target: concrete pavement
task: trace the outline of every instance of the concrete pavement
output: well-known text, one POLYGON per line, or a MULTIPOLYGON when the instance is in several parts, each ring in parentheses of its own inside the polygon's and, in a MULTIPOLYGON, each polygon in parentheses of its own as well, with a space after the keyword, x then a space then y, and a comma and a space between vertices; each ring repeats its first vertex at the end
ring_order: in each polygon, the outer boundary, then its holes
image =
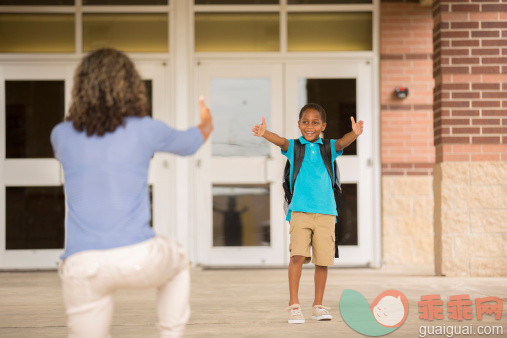
MULTIPOLYGON (((283 269, 252 270, 248 269, 222 270, 206 270, 192 268, 192 294, 191 299, 192 315, 186 331, 186 337, 365 337, 352 330, 342 319, 339 309, 339 299, 344 289, 353 289, 364 295, 370 304, 383 291, 393 288, 402 292, 408 297, 409 309, 407 321, 387 337, 418 337, 421 325, 429 326, 489 325, 502 326, 507 337, 507 278, 457 278, 432 276, 431 271, 372 269, 330 269, 325 298, 325 305, 330 306, 334 319, 329 322, 316 322, 311 319, 311 306, 313 298, 313 269, 304 269, 300 289, 300 299, 306 319, 306 324, 288 325, 285 310, 288 300, 287 270, 283 269), (475 313, 475 302, 473 320, 460 322, 448 319, 445 306, 443 320, 429 322, 419 319, 418 302, 422 295, 440 294, 445 304, 451 295, 468 294, 473 301, 478 297, 494 296, 502 298, 504 305, 502 319, 498 321, 488 316, 481 322, 477 321, 475 313)), ((66 332, 59 280, 56 272, 0 272, 0 337, 64 337, 66 332)), ((154 325, 156 318, 154 302, 155 290, 125 290, 117 293, 112 331, 113 337, 158 337, 158 332, 154 325)), ((445 337, 443 334, 427 337, 445 337)))

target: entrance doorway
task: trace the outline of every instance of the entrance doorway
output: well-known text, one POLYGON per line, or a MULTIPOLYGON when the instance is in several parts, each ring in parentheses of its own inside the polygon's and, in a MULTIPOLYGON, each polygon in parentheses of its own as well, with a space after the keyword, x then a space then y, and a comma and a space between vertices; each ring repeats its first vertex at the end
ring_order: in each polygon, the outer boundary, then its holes
POLYGON ((198 225, 202 226, 199 238, 200 263, 209 266, 245 266, 280 265, 288 263, 288 228, 283 212, 283 192, 281 188, 282 173, 285 160, 279 148, 262 139, 252 136, 251 128, 265 116, 268 130, 288 138, 298 138, 300 134, 297 125, 299 109, 308 102, 320 103, 326 109, 328 126, 324 134, 325 138, 339 138, 351 130, 350 116, 367 121, 365 131, 358 141, 347 148, 338 160, 344 197, 339 219, 340 233, 340 258, 335 261, 338 266, 366 266, 372 262, 374 237, 372 238, 374 196, 370 193, 373 181, 372 151, 373 147, 372 108, 372 69, 367 61, 350 62, 309 63, 297 62, 277 63, 266 65, 237 63, 233 64, 203 63, 198 67, 199 83, 199 92, 207 96, 214 117, 215 129, 207 149, 202 152, 202 164, 199 174, 203 189, 198 225))
POLYGON ((284 231, 283 212, 279 207, 282 202, 282 190, 279 181, 281 170, 280 152, 278 148, 262 139, 253 137, 250 129, 264 117, 270 129, 281 130, 283 125, 282 102, 282 65, 264 64, 253 64, 246 67, 242 64, 209 64, 203 63, 198 67, 199 85, 199 92, 205 96, 214 116, 214 131, 209 142, 201 152, 201 166, 199 172, 202 194, 200 194, 198 222, 200 226, 199 245, 200 250, 199 261, 202 265, 213 266, 278 265, 284 263, 284 231))
MULTIPOLYGON (((63 174, 59 163, 53 156, 53 152, 50 142, 50 132, 55 125, 62 121, 70 103, 72 83, 76 62, 67 62, 49 63, 37 62, 32 64, 24 62, 0 66, 0 92, 5 93, 0 99, 0 134, 5 135, 0 141, 0 232, 0 269, 38 269, 55 268, 58 264, 65 242, 65 203, 63 174)), ((172 236, 172 228, 174 212, 171 208, 173 196, 170 188, 176 179, 170 172, 172 157, 166 154, 156 154, 152 160, 149 176, 152 203, 152 224, 158 233, 172 236)), ((149 62, 136 64, 147 87, 152 116, 170 123, 167 72, 162 63, 149 62)))

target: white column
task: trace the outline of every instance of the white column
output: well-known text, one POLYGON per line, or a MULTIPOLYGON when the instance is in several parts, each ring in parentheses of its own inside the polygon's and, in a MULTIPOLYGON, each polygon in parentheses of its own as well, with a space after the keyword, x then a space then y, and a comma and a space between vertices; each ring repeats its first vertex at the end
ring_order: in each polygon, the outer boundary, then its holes
MULTIPOLYGON (((193 57, 192 14, 192 2, 185 0, 172 0, 173 10, 171 20, 173 20, 171 36, 171 52, 173 56, 173 76, 171 80, 174 96, 172 108, 176 128, 185 129, 196 123, 195 108, 193 97, 192 64, 193 57)), ((195 247, 192 234, 193 223, 191 224, 194 203, 190 189, 196 189, 190 183, 192 178, 195 159, 191 158, 177 158, 176 163, 176 197, 175 202, 176 222, 173 226, 175 237, 186 249, 191 261, 195 261, 195 247)))

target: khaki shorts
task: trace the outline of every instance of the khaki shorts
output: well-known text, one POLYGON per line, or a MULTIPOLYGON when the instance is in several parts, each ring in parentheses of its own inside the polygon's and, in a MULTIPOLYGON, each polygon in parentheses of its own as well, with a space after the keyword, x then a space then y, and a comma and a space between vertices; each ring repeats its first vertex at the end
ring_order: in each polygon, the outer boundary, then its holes
POLYGON ((321 266, 328 266, 333 265, 334 261, 335 247, 335 220, 336 216, 332 215, 319 214, 315 213, 292 212, 290 224, 290 244, 289 248, 291 257, 297 255, 306 257, 304 263, 309 263, 311 257, 313 264, 321 266), (312 247, 312 255, 310 252, 310 247, 312 247))

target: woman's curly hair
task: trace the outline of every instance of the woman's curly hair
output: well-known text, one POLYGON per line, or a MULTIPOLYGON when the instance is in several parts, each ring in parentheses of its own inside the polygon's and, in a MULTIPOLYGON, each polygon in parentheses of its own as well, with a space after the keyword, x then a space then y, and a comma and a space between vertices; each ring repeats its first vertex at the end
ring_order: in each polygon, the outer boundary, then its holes
POLYGON ((123 53, 113 49, 99 49, 84 57, 76 70, 73 87, 71 103, 66 121, 72 121, 75 130, 85 131, 88 136, 96 134, 101 136, 108 132, 113 132, 118 126, 123 125, 125 116, 146 116, 148 111, 148 104, 145 85, 131 60, 123 53))

